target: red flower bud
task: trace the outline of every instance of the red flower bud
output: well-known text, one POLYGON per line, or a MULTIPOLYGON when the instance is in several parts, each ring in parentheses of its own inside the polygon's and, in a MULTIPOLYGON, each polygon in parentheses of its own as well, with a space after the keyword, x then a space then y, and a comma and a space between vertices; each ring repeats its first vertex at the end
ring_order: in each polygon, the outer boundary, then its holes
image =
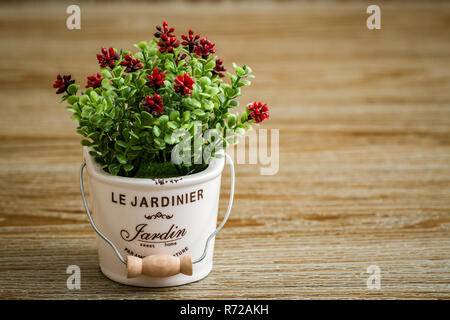
POLYGON ((168 25, 167 21, 163 21, 163 28, 162 30, 160 26, 156 26, 157 32, 154 34, 156 38, 160 38, 162 41, 158 42, 159 50, 162 53, 169 52, 173 52, 173 49, 178 47, 180 43, 177 39, 175 35, 172 33, 176 30, 173 28, 168 29, 168 25))
POLYGON ((164 105, 161 99, 161 96, 155 93, 153 96, 147 96, 142 102, 142 103, 144 110, 154 115, 158 115, 163 113, 164 111, 164 105))
POLYGON ((225 68, 223 65, 223 61, 220 59, 218 59, 214 62, 216 63, 215 67, 212 71, 213 76, 214 75, 218 75, 220 77, 224 77, 224 73, 221 73, 227 70, 225 68))
POLYGON ((71 80, 71 75, 67 75, 61 76, 59 73, 53 85, 53 88, 57 88, 56 94, 64 93, 65 91, 68 95, 67 89, 71 84, 75 83, 75 80, 71 80))
POLYGON ((212 54, 216 52, 216 49, 214 48, 215 44, 210 42, 207 38, 204 38, 197 42, 194 48, 194 53, 196 53, 199 57, 200 55, 203 59, 207 59, 210 53, 211 54, 212 54))
POLYGON ((102 68, 111 67, 109 68, 113 69, 116 63, 116 61, 120 59, 120 54, 117 52, 111 47, 107 50, 104 48, 100 49, 102 54, 97 54, 97 58, 99 63, 102 68))
POLYGON ((146 76, 149 81, 146 84, 146 85, 155 89, 155 90, 159 89, 161 85, 163 85, 165 77, 166 76, 164 72, 159 72, 158 68, 155 67, 153 70, 152 74, 146 76))
POLYGON ((253 104, 248 105, 248 110, 250 111, 249 118, 250 120, 250 118, 254 120, 258 123, 262 122, 263 121, 268 118, 269 118, 269 110, 266 103, 263 106, 262 102, 253 102, 253 104))
POLYGON ((175 83, 174 86, 175 91, 182 95, 188 94, 189 95, 191 94, 193 89, 193 84, 196 82, 186 73, 183 74, 185 75, 178 75, 174 80, 175 83))
POLYGON ((189 53, 191 53, 194 51, 194 47, 198 44, 199 35, 195 35, 194 37, 194 31, 191 29, 189 29, 188 34, 190 35, 182 35, 183 42, 181 42, 182 45, 188 48, 189 53))
POLYGON ((121 66, 126 66, 125 72, 129 73, 134 72, 143 68, 143 66, 140 61, 139 59, 133 59, 132 55, 130 54, 128 54, 124 56, 124 60, 120 62, 121 66))
POLYGON ((86 88, 93 87, 91 88, 96 88, 101 87, 101 83, 103 79, 100 73, 98 73, 87 77, 87 81, 86 88))

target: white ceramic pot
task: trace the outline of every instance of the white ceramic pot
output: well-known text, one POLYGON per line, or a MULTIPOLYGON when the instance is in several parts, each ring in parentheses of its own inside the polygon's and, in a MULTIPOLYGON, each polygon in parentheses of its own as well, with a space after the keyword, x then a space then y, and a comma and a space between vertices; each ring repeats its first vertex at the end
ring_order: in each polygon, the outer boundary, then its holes
MULTIPOLYGON (((175 178, 155 179, 128 178, 110 175, 101 169, 99 165, 89 154, 89 149, 84 147, 84 156, 89 179, 90 205, 93 212, 93 221, 98 229, 115 245, 122 256, 135 256, 142 257, 158 254, 166 254, 178 257, 189 254, 194 261, 203 254, 208 237, 214 232, 216 228, 222 171, 224 167, 224 158, 212 160, 207 169, 197 174, 175 178)), ((181 285, 199 280, 207 276, 212 269, 213 260, 214 238, 209 242, 207 254, 203 260, 193 265, 193 275, 176 274, 168 277, 152 277, 141 275, 135 278, 127 278, 126 266, 118 257, 111 246, 101 237, 97 236, 100 269, 108 278, 124 284, 148 287, 163 287, 181 285)))

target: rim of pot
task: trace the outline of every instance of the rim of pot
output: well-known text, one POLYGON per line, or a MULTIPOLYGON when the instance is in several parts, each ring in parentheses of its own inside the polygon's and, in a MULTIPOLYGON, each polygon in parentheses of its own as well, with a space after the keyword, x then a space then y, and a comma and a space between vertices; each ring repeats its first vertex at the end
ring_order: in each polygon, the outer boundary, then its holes
MULTIPOLYGON (((92 148, 84 146, 83 148, 84 158, 87 165, 86 167, 90 177, 104 182, 109 184, 120 185, 144 186, 147 187, 176 188, 182 186, 196 185, 197 184, 214 179, 222 173, 225 161, 225 157, 221 158, 213 158, 207 168, 201 172, 189 175, 166 178, 158 178, 154 179, 148 178, 138 178, 115 176, 104 171, 101 167, 89 153, 89 151, 93 151, 92 148)), ((219 153, 224 154, 223 149, 219 153)))

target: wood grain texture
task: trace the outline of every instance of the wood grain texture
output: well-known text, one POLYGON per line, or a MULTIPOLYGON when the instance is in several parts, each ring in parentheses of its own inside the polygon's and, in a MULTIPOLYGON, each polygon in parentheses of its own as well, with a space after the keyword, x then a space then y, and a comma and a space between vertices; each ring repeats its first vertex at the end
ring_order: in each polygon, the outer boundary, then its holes
MULTIPOLYGON (((368 31, 365 25, 367 2, 276 4, 268 1, 257 5, 221 3, 217 5, 195 4, 146 5, 142 4, 82 4, 82 30, 69 32, 65 27, 65 4, 1 5, 0 10, 0 102, 0 299, 28 298, 61 299, 94 298, 170 299, 235 298, 297 299, 302 298, 450 298, 450 4, 442 2, 427 4, 403 1, 396 3, 380 3, 382 8, 382 30, 368 31), (58 102, 51 86, 57 73, 70 73, 81 83, 97 69, 95 55, 101 46, 131 47, 135 43, 151 37, 154 25, 161 22, 165 18, 182 33, 190 27, 217 42, 217 51, 229 69, 232 61, 250 64, 257 77, 241 101, 242 105, 254 100, 266 101, 271 107, 271 117, 264 128, 280 128, 280 165, 278 175, 261 176, 256 165, 237 165, 236 199, 230 220, 216 239, 214 271, 204 280, 177 288, 153 289, 129 287, 112 282, 101 274, 98 267, 95 237, 83 210, 78 183, 78 171, 82 158, 81 147, 69 114, 58 102), (81 291, 69 291, 66 286, 66 267, 73 264, 81 267, 81 291), (377 264, 381 270, 381 290, 368 290, 366 268, 377 264)), ((220 204, 222 215, 227 204, 229 173, 225 171, 220 204)))

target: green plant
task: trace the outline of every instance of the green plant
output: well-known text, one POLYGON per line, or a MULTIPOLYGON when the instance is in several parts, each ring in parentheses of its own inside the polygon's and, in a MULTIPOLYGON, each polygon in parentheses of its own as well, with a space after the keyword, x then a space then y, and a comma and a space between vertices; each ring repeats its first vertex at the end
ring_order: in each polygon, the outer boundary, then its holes
POLYGON ((241 88, 251 84, 248 79, 252 77, 250 67, 233 65, 236 74, 228 73, 230 84, 223 82, 225 68, 222 61, 215 56, 215 45, 205 38, 201 39, 190 30, 188 34, 182 36, 183 42, 179 41, 164 20, 163 27, 157 26, 155 38, 148 43, 144 41, 135 46, 140 50, 134 55, 128 51, 102 48, 102 53, 97 55, 101 72, 88 77, 85 92, 79 92, 79 87, 70 76, 58 76, 53 86, 58 89, 57 93, 65 93, 61 100, 68 103, 67 109, 73 112, 72 118, 78 123, 77 132, 84 137, 81 144, 92 148, 91 154, 102 166, 104 170, 114 175, 156 178, 185 175, 201 171, 207 167, 209 158, 199 160, 198 148, 212 147, 210 157, 216 156, 216 147, 225 147, 236 142, 235 135, 242 135, 251 128, 251 123, 258 123, 269 117, 267 105, 257 102, 250 104, 242 114, 229 112, 240 105, 237 99, 241 94, 241 88), (188 152, 189 161, 178 163, 171 161, 172 152, 183 141, 185 148, 179 149, 183 152, 188 152))

